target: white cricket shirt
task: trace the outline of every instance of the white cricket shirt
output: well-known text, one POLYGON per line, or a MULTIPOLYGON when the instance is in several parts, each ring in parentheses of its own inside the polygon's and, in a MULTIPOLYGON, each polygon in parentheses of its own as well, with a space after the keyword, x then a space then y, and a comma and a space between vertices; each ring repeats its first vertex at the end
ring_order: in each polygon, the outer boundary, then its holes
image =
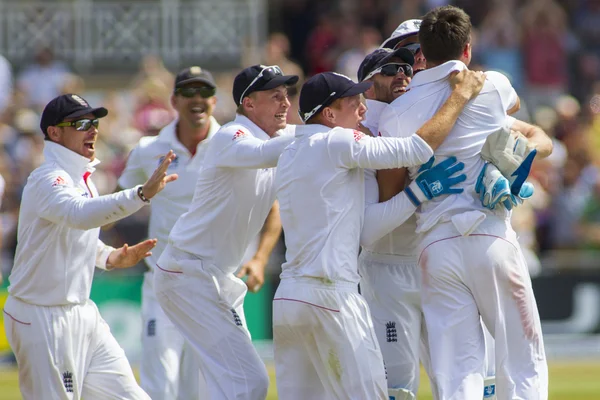
POLYGON ((168 241, 169 234, 177 219, 188 210, 193 198, 197 181, 206 153, 209 141, 220 128, 220 124, 211 115, 209 131, 206 138, 198 143, 194 156, 178 139, 176 133, 177 120, 164 127, 156 137, 143 137, 129 155, 126 167, 118 181, 120 187, 126 188, 145 183, 150 177, 171 148, 175 152, 176 157, 169 167, 168 174, 177 173, 179 179, 168 184, 165 189, 156 195, 152 200, 148 232, 148 237, 158 239, 157 245, 152 251, 152 255, 145 260, 150 269, 154 268, 168 241))
MULTIPOLYGON (((426 232, 438 223, 449 221, 454 216, 469 211, 476 210, 486 213, 492 213, 506 218, 510 215, 504 208, 492 212, 482 205, 475 191, 475 184, 484 162, 480 157, 480 153, 487 136, 503 126, 511 126, 515 119, 507 116, 507 110, 516 104, 518 96, 505 76, 497 72, 487 72, 485 84, 479 95, 467 104, 446 139, 435 152, 436 164, 452 155, 465 164, 463 172, 467 175, 467 180, 456 186, 464 188, 464 192, 460 194, 440 196, 422 204, 417 213, 418 232, 426 232)), ((459 61, 450 61, 439 66, 421 72, 414 77, 408 87, 408 92, 394 100, 382 113, 380 119, 379 130, 383 136, 403 137, 409 135, 420 127, 436 113, 450 95, 452 90, 447 76, 453 71, 459 71, 466 68, 465 64, 459 61)), ((409 168, 410 175, 413 180, 419 167, 409 168)))
POLYGON ((169 237, 169 245, 177 249, 188 253, 218 267, 226 273, 231 273, 238 269, 249 243, 260 231, 275 200, 275 192, 273 186, 274 168, 282 151, 294 138, 292 132, 296 126, 289 126, 277 137, 271 138, 260 128, 246 117, 238 114, 234 121, 222 126, 209 143, 202 168, 197 180, 195 192, 189 210, 178 219, 173 228, 169 237))
MULTIPOLYGON (((279 160, 275 181, 286 245, 286 262, 282 267, 281 279, 293 277, 309 277, 321 279, 324 283, 339 281, 358 283, 360 278, 357 271, 359 240, 363 231, 363 222, 376 220, 368 217, 370 210, 365 208, 365 186, 362 168, 382 169, 403 167, 409 165, 419 165, 427 161, 434 152, 417 134, 403 140, 370 137, 360 132, 341 128, 331 129, 322 125, 312 124, 297 127, 295 141, 285 149, 279 160)), ((373 205, 378 211, 374 212, 384 220, 392 220, 397 213, 397 203, 410 201, 404 196, 396 196, 394 201, 373 205)))
MULTIPOLYGON (((393 255, 410 256, 414 255, 420 236, 416 232, 416 220, 415 207, 412 203, 408 203, 405 209, 400 211, 400 214, 408 213, 409 215, 405 222, 390 231, 380 231, 370 234, 364 231, 361 243, 363 248, 371 253, 387 255, 393 255)), ((368 108, 363 125, 368 128, 372 132, 374 136, 381 136, 379 132, 379 122, 381 114, 389 104, 373 100, 367 100, 366 103, 368 108)), ((379 202, 379 189, 374 170, 365 170, 365 200, 367 205, 375 204, 379 202)), ((379 227, 384 228, 386 223, 380 223, 379 227)), ((374 218, 382 218, 378 216, 374 218)))
POLYGON ((84 303, 89 298, 95 266, 105 268, 107 257, 114 248, 104 245, 99 239, 100 226, 114 222, 129 215, 138 210, 145 204, 137 194, 137 187, 100 197, 90 177, 99 161, 90 160, 54 142, 45 141, 44 154, 45 162, 30 174, 23 192, 18 224, 18 241, 13 269, 9 278, 10 284, 8 290, 10 295, 30 304, 49 306, 84 303))

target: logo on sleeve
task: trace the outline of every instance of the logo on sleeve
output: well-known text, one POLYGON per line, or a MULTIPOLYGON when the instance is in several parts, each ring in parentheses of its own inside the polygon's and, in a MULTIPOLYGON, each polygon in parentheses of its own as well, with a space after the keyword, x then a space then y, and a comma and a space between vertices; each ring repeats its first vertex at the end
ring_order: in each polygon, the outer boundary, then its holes
POLYGON ((354 130, 354 139, 357 143, 358 142, 367 135, 357 130, 354 130))
POLYGON ((52 185, 53 187, 61 185, 66 185, 67 183, 65 179, 63 177, 59 176, 54 180, 54 181, 52 185))
POLYGON ((240 138, 247 136, 247 135, 242 129, 236 131, 232 139, 234 141, 240 138))

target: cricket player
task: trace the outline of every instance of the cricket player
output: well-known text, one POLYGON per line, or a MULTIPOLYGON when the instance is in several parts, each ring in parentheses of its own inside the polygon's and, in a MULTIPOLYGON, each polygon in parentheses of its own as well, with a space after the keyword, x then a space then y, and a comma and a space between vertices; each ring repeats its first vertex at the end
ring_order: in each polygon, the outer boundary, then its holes
POLYGON ((196 180, 210 140, 221 127, 212 115, 216 102, 216 84, 210 72, 198 66, 193 66, 181 70, 176 77, 170 105, 178 112, 178 118, 160 131, 158 136, 142 138, 130 154, 125 168, 118 182, 120 187, 131 187, 147 180, 169 149, 173 149, 178 155, 170 165, 170 171, 177 172, 179 179, 157 195, 152 203, 149 226, 149 236, 159 239, 151 256, 145 259, 148 269, 144 276, 142 291, 142 317, 143 327, 140 372, 140 386, 155 400, 207 398, 204 379, 195 359, 183 337, 162 311, 154 293, 153 284, 153 269, 166 245, 169 233, 179 216, 187 210, 192 199, 196 180))
POLYGON ((455 191, 451 187, 465 178, 453 175, 462 168, 450 160, 438 165, 438 169, 425 169, 406 191, 386 203, 375 204, 365 210, 363 168, 392 168, 401 165, 420 165, 429 160, 433 151, 430 145, 437 146, 453 124, 456 118, 474 90, 459 87, 439 112, 406 141, 392 141, 368 136, 357 130, 366 110, 359 96, 371 87, 371 83, 356 84, 343 75, 327 72, 314 76, 305 83, 300 94, 300 116, 306 125, 296 127, 296 139, 281 155, 277 169, 276 184, 287 249, 286 262, 282 267, 281 281, 274 298, 273 315, 274 345, 278 392, 281 399, 388 399, 387 387, 380 348, 375 337, 368 306, 358 292, 357 260, 361 233, 374 230, 383 221, 399 225, 417 208, 411 204, 411 196, 425 201, 431 197, 455 191), (399 213, 411 207, 410 213, 399 213))
POLYGON ((44 161, 29 177, 23 192, 18 228, 18 241, 14 265, 10 277, 9 295, 4 308, 4 322, 8 340, 18 362, 20 390, 24 399, 146 399, 150 398, 137 384, 124 352, 112 335, 108 326, 89 297, 95 267, 106 269, 131 267, 149 255, 157 240, 150 239, 130 247, 126 244, 117 250, 99 241, 99 227, 130 215, 145 205, 170 182, 176 179, 178 175, 167 175, 166 171, 176 155, 170 150, 145 184, 110 195, 100 197, 90 177, 99 161, 94 155, 100 117, 105 117, 108 112, 104 107, 93 108, 80 95, 66 94, 53 99, 44 109, 41 119, 41 129, 45 136, 44 161))
MULTIPOLYGON (((209 142, 189 210, 178 219, 170 233, 168 244, 158 261, 154 275, 154 285, 156 296, 164 312, 190 344, 203 370, 211 399, 262 399, 266 397, 269 381, 266 368, 252 344, 246 325, 242 306, 247 288, 243 281, 233 274, 238 269, 249 243, 258 233, 274 204, 275 194, 273 187, 274 168, 282 151, 293 139, 293 135, 282 131, 286 126, 286 118, 290 103, 287 96, 287 86, 295 84, 299 77, 284 75, 278 66, 255 65, 242 70, 234 80, 233 97, 238 107, 236 119, 222 127, 209 142)), ((270 253, 275 243, 276 237, 266 253, 270 253)))
MULTIPOLYGON (((446 140, 436 151, 437 161, 454 154, 466 165, 467 179, 462 185, 466 190, 460 194, 441 197, 418 207, 417 232, 421 234, 417 252, 422 272, 422 301, 430 345, 433 379, 439 399, 481 399, 484 383, 484 343, 480 317, 495 338, 496 380, 497 398, 502 400, 516 398, 547 399, 547 369, 539 318, 528 273, 506 209, 490 210, 482 205, 475 190, 475 182, 484 164, 481 151, 488 136, 505 128, 522 132, 540 157, 548 156, 552 148, 551 142, 540 129, 506 116, 519 107, 518 97, 505 76, 488 71, 485 86, 479 95, 467 105, 446 140)), ((379 129, 383 136, 406 136, 434 113, 450 93, 447 78, 450 73, 465 69, 471 57, 469 17, 457 7, 440 7, 428 13, 421 23, 419 35, 420 46, 428 68, 414 76, 405 94, 395 100, 381 113, 379 129)), ((417 177, 417 169, 410 167, 410 177, 417 177)))
MULTIPOLYGON (((359 258, 358 267, 361 278, 361 292, 370 308, 375 332, 382 352, 386 370, 389 395, 397 400, 414 399, 418 391, 421 359, 428 373, 430 369, 428 346, 421 346, 422 331, 425 331, 421 308, 420 289, 421 274, 415 255, 418 236, 415 232, 416 219, 413 213, 403 224, 385 235, 363 235, 362 248, 359 258)), ((412 67, 417 60, 409 50, 400 47, 396 50, 381 48, 369 54, 361 64, 357 75, 360 81, 373 82, 373 86, 365 92, 367 111, 364 125, 369 128, 374 136, 378 134, 379 115, 387 105, 404 93, 414 73, 412 67)), ((365 204, 374 204, 380 202, 378 185, 375 170, 367 169, 365 173, 365 204)), ((396 31, 403 27, 404 23, 396 31)))

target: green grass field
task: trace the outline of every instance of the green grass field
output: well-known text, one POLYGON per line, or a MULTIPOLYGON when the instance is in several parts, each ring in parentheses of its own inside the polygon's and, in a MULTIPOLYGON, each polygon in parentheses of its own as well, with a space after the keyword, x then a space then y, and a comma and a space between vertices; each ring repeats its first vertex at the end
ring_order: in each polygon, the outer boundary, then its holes
MULTIPOLYGON (((550 363, 550 393, 549 400, 591 400, 600 399, 600 360, 595 362, 591 361, 571 362, 554 362, 550 363)), ((18 377, 16 369, 0 370, 0 398, 4 400, 17 400, 21 399, 20 393, 18 387, 18 377)), ((422 372, 421 383, 422 381, 421 389, 419 393, 419 400, 427 400, 431 399, 427 377, 422 372)), ((271 377, 271 385, 267 399, 270 400, 277 400, 277 395, 275 383, 274 369, 270 365, 269 370, 271 377)))

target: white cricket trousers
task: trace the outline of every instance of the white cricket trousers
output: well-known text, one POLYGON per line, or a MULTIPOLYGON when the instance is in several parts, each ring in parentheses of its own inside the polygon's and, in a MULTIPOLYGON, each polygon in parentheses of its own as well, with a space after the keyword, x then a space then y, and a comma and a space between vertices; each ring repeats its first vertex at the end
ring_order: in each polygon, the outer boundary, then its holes
POLYGON ((189 344, 175 326, 164 313, 155 295, 153 284, 154 277, 152 270, 145 273, 142 288, 142 321, 143 325, 142 338, 142 348, 140 368, 140 385, 153 400, 176 400, 202 399, 209 398, 204 377, 189 344))
POLYGON ((363 250, 359 257, 359 272, 361 276, 360 290, 369 307, 374 327, 384 360, 388 387, 405 389, 416 397, 419 385, 420 369, 420 358, 428 373, 430 372, 429 351, 427 343, 421 304, 421 271, 415 256, 404 256, 373 253, 363 250))
POLYGON ((19 371, 19 386, 24 400, 64 400, 68 399, 103 400, 146 400, 151 398, 138 385, 124 352, 110 332, 109 327, 101 317, 94 302, 90 300, 81 305, 41 306, 29 304, 9 296, 4 307, 4 324, 8 340, 17 360, 19 371))
POLYGON ((269 380, 266 368, 253 345, 246 324, 243 309, 243 303, 246 292, 246 284, 232 274, 225 274, 217 267, 168 245, 159 259, 154 279, 154 284, 156 296, 164 312, 185 338, 191 346, 204 375, 210 399, 221 400, 265 400, 269 385, 269 380))
POLYGON ((422 268, 422 291, 423 309, 427 326, 433 373, 440 400, 480 400, 483 387, 485 353, 484 337, 479 316, 495 339, 496 389, 498 400, 520 399, 533 400, 545 400, 548 396, 548 374, 539 315, 528 270, 514 232, 509 221, 488 215, 469 236, 462 236, 452 222, 441 223, 426 234, 419 248, 419 262, 422 268))
POLYGON ((326 284, 315 278, 290 278, 282 280, 276 292, 273 303, 273 327, 275 362, 279 400, 303 400, 307 399, 336 400, 387 400, 387 388, 382 355, 374 332, 368 305, 358 291, 356 283, 339 283, 326 284))

